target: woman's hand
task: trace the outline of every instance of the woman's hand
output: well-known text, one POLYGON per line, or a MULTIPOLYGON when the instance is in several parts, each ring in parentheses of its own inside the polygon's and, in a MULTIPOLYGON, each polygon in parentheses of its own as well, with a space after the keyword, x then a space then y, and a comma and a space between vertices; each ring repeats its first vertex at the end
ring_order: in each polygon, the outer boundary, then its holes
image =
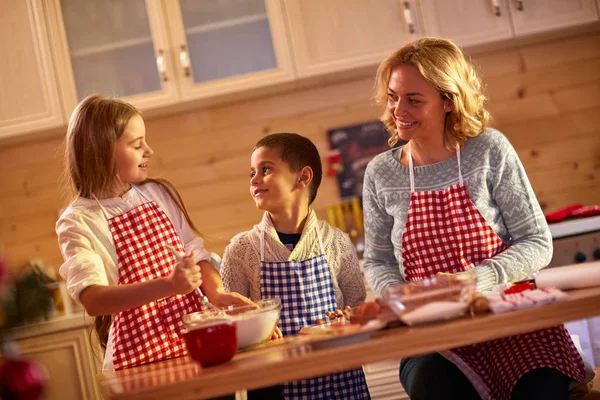
POLYGON ((199 287, 202 283, 202 278, 199 266, 195 264, 194 253, 193 253, 185 257, 174 265, 173 269, 169 277, 169 281, 174 290, 174 294, 187 294, 199 287))
POLYGON ((438 272, 435 276, 438 282, 453 282, 460 281, 468 279, 475 279, 476 277, 474 270, 466 270, 468 271, 456 272, 454 273, 438 272))
POLYGON ((455 273, 439 272, 434 276, 438 279, 443 280, 455 280, 456 278, 456 277, 455 273))

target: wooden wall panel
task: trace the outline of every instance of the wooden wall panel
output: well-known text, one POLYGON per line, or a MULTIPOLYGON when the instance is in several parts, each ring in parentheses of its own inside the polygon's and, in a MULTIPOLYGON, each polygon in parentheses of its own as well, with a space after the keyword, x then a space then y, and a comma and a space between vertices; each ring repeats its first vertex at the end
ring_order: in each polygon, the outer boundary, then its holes
POLYGON ((487 79, 487 88, 492 97, 491 100, 496 102, 518 98, 521 96, 527 96, 551 93, 558 90, 564 89, 568 89, 589 84, 595 84, 600 78, 600 58, 596 59, 582 60, 573 63, 556 66, 535 69, 524 72, 516 72, 499 76, 492 77, 487 79))
POLYGON ((589 136, 589 139, 593 141, 598 135, 600 130, 600 114, 596 108, 560 115, 556 117, 525 121, 521 123, 511 124, 502 126, 504 134, 508 137, 515 148, 531 147, 550 142, 564 141, 568 138, 574 138, 578 136, 589 136))
POLYGON ((558 91, 554 92, 553 99, 558 108, 564 113, 583 110, 591 108, 600 108, 600 83, 589 84, 558 91))
POLYGON ((581 60, 595 59, 600 58, 600 52, 599 39, 597 33, 583 36, 561 40, 552 41, 544 44, 523 47, 520 51, 523 57, 526 69, 529 70, 550 66, 556 66, 570 63, 581 60))
POLYGON ((592 159, 585 160, 571 161, 564 163, 558 163, 543 169, 528 168, 528 175, 532 183, 535 192, 539 195, 545 193, 568 191, 573 187, 584 187, 596 185, 600 185, 600 158, 597 156, 592 159), (550 175, 553 179, 545 179, 550 175))
MULTIPOLYGON (((155 152, 151 167, 154 175, 167 177, 178 187, 197 226, 204 235, 209 249, 221 253, 231 237, 238 232, 249 229, 261 219, 249 194, 249 157, 254 143, 265 134, 283 131, 302 133, 313 140, 324 158, 329 147, 326 135, 328 129, 374 120, 381 112, 371 103, 372 76, 344 82, 331 84, 153 119, 146 121, 148 140, 155 152)), ((588 204, 600 204, 600 37, 597 33, 477 55, 473 60, 483 74, 487 86, 494 126, 506 134, 521 158, 540 202, 547 212, 577 202, 588 204)), ((54 231, 58 210, 67 203, 58 186, 62 157, 60 149, 62 138, 46 138, 33 142, 0 148, 0 238, 13 265, 18 267, 29 259, 41 259, 57 268, 61 261, 54 231)), ((323 218, 325 205, 339 200, 337 181, 325 176, 314 207, 323 218)))

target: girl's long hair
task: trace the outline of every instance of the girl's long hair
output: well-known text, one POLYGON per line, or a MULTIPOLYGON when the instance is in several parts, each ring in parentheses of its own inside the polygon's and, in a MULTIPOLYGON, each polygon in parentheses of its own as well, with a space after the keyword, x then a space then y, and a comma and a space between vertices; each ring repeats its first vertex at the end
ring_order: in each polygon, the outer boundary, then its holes
MULTIPOLYGON (((69 122, 65 144, 65 156, 66 164, 63 176, 63 186, 67 186, 72 198, 79 197, 92 198, 96 194, 111 193, 118 184, 116 160, 116 142, 122 135, 130 119, 136 115, 141 116, 141 112, 133 106, 118 99, 108 98, 98 95, 91 95, 82 100, 74 111, 69 122)), ((172 200, 183 213, 188 224, 196 234, 201 235, 193 223, 188 213, 180 195, 172 183, 165 179, 159 178, 153 179, 149 178, 137 185, 141 186, 149 182, 160 185, 166 190, 172 200)), ((105 350, 112 321, 112 315, 96 316, 94 327, 103 350, 105 350)))

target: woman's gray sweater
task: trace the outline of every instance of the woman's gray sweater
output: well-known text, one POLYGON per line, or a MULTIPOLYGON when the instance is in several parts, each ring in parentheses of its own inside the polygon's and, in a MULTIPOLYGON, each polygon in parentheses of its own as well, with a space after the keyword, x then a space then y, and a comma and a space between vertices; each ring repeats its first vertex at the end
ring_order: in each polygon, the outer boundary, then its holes
MULTIPOLYGON (((521 280, 544 267, 550 262, 552 255, 552 240, 549 228, 521 163, 516 152, 506 137, 497 130, 489 129, 478 136, 467 140, 461 153, 461 171, 469 196, 487 222, 509 247, 504 252, 484 261, 475 267, 478 291, 489 290, 497 284, 521 280)), ((402 147, 377 155, 368 165, 365 174, 363 192, 365 235, 364 269, 367 281, 378 296, 391 285, 404 282, 405 273, 402 264, 402 248, 401 241, 409 205, 410 189, 409 168, 399 163, 402 147)), ((454 157, 436 164, 414 167, 415 191, 440 190, 458 182, 458 160, 454 157)))

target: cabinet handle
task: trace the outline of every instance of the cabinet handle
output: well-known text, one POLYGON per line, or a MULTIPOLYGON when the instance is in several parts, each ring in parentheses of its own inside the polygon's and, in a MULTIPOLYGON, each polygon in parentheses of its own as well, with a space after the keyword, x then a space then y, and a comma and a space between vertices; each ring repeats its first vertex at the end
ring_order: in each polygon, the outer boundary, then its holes
POLYGON ((166 71, 164 52, 161 48, 158 51, 158 56, 156 57, 157 67, 159 73, 163 81, 166 82, 168 81, 168 77, 166 71))
POLYGON ((404 15, 405 21, 408 27, 409 33, 414 35, 415 31, 412 15, 412 12, 410 8, 410 4, 409 1, 404 1, 404 15))
POLYGON ((516 7, 518 11, 523 11, 524 9, 523 1, 521 0, 517 0, 517 5, 516 7))
POLYGON ((499 0, 492 0, 492 4, 494 8, 496 17, 500 17, 501 15, 501 11, 500 7, 499 0))
POLYGON ((181 48, 179 56, 180 60, 181 66, 183 69, 186 77, 192 76, 191 75, 191 65, 189 55, 187 49, 185 45, 181 45, 181 48))

